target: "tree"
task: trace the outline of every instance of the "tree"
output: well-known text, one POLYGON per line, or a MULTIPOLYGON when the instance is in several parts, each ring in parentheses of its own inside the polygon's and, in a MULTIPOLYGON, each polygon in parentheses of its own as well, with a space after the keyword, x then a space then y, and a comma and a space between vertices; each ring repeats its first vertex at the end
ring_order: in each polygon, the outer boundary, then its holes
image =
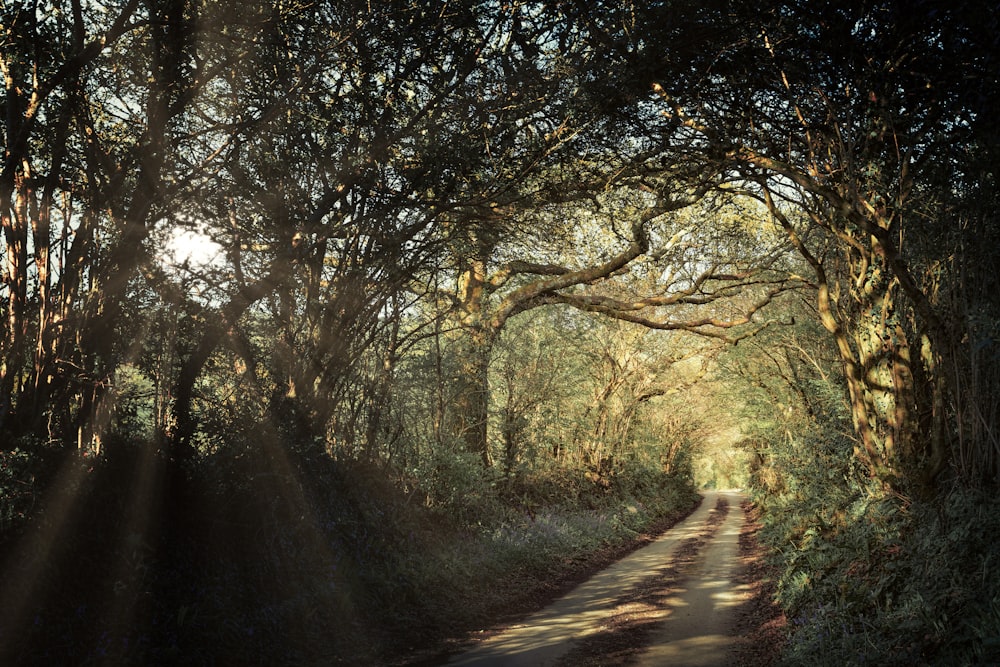
POLYGON ((518 229, 545 230, 550 238, 509 236, 479 243, 477 261, 458 265, 453 301, 454 329, 464 334, 456 377, 450 380, 458 386, 458 430, 470 451, 479 453, 487 465, 491 464, 487 430, 489 398, 488 371, 493 344, 510 319, 536 307, 561 304, 662 330, 679 330, 735 343, 765 324, 755 321, 756 314, 779 293, 798 284, 776 265, 781 255, 781 240, 755 229, 752 219, 734 211, 732 202, 721 196, 715 203, 702 199, 703 192, 671 192, 665 176, 646 174, 589 200, 556 203, 515 214, 520 221, 518 229), (744 243, 753 247, 757 257, 748 262, 744 243), (752 299, 738 298, 744 291, 756 294, 752 299))
POLYGON ((661 118, 650 117, 648 135, 670 159, 709 163, 766 205, 812 271, 820 320, 836 341, 848 384, 859 445, 856 454, 872 475, 892 485, 928 488, 948 464, 956 425, 946 405, 957 396, 959 382, 949 349, 956 333, 935 297, 934 267, 944 256, 936 250, 925 256, 926 240, 947 227, 950 213, 938 187, 941 170, 957 175, 966 163, 962 145, 989 137, 978 133, 985 97, 977 91, 996 76, 995 63, 981 56, 996 39, 980 27, 989 23, 985 5, 944 6, 931 2, 904 6, 898 3, 831 5, 790 2, 755 9, 752 15, 711 3, 676 17, 660 7, 648 8, 642 44, 618 44, 632 55, 633 91, 645 86, 660 106, 661 118))
POLYGON ((467 318, 474 318, 476 256, 491 234, 502 234, 495 212, 525 196, 531 187, 556 187, 538 178, 541 168, 551 169, 569 149, 576 131, 592 118, 574 119, 570 78, 557 75, 584 47, 558 13, 516 2, 498 13, 487 7, 420 7, 400 2, 372 6, 368 3, 321 3, 306 18, 288 13, 243 10, 247 18, 232 25, 233 38, 251 43, 256 32, 268 36, 252 58, 241 58, 219 87, 228 92, 212 108, 242 130, 226 145, 212 198, 196 209, 228 251, 234 277, 223 305, 182 367, 176 390, 176 439, 184 451, 194 429, 192 409, 194 383, 207 360, 250 309, 268 301, 277 341, 270 366, 276 402, 295 403, 319 434, 335 419, 337 402, 351 376, 350 367, 383 328, 395 326, 384 310, 417 275, 426 275, 447 248, 466 266, 467 318), (245 267, 243 243, 257 243, 259 271, 252 279, 245 267), (253 217, 256 211, 270 224, 261 227, 253 217), (263 110, 247 119, 245 109, 263 110))
POLYGON ((589 347, 594 337, 589 317, 565 308, 537 309, 523 317, 514 319, 503 329, 494 346, 490 367, 490 438, 499 443, 504 475, 510 479, 523 470, 542 470, 556 466, 574 467, 579 461, 573 446, 573 438, 582 421, 582 402, 586 391, 589 347))
POLYGON ((76 430, 80 445, 97 447, 110 410, 108 398, 116 365, 131 352, 116 336, 127 318, 128 289, 150 258, 146 241, 153 226, 162 219, 165 205, 195 174, 178 169, 167 153, 188 133, 180 120, 188 109, 191 96, 205 81, 205 70, 191 60, 190 9, 185 2, 128 2, 112 3, 102 11, 75 1, 4 5, 4 33, 0 63, 5 79, 5 161, 0 183, 0 208, 5 256, 3 283, 5 324, 0 352, 0 427, 15 435, 45 430, 57 440, 76 430))

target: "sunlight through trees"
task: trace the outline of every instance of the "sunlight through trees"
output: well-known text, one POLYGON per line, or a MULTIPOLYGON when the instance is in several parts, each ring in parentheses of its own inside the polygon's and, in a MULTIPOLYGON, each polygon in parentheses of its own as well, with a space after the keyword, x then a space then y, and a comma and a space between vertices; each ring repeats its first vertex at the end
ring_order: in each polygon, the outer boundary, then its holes
POLYGON ((871 612, 877 622, 848 632, 838 659, 905 624, 908 658, 982 657, 1000 634, 997 585, 937 587, 900 546, 935 562, 924 569, 992 571, 997 551, 969 533, 1000 480, 1000 289, 997 283, 998 21, 991 3, 811 2, 435 2, 340 0, 0 0, 0 71, 4 79, 0 206, 0 660, 163 662, 211 649, 211 659, 398 661, 427 622, 443 628, 476 597, 476 559, 498 579, 546 571, 562 549, 585 558, 689 505, 696 485, 745 484, 769 517, 769 538, 783 570, 779 595, 789 613, 810 614, 789 654, 812 661, 821 624, 871 612), (325 637, 307 622, 313 616, 365 638, 325 637), (921 594, 942 604, 941 615, 914 611, 921 594), (275 639, 289 624, 303 629, 292 639, 275 639))

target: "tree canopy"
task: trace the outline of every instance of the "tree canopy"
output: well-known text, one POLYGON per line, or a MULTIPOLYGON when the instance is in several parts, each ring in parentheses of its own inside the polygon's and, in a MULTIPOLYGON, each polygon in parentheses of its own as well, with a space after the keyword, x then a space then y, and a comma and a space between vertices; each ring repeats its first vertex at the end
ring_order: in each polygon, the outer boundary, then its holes
POLYGON ((945 286, 974 284, 976 235, 993 230, 988 204, 996 139, 991 117, 997 72, 986 5, 774 3, 751 11, 725 3, 604 3, 594 12, 572 3, 321 3, 39 2, 4 5, 5 159, 3 174, 4 317, 0 420, 12 443, 33 434, 93 449, 112 425, 118 374, 158 348, 171 363, 141 370, 163 389, 155 428, 184 458, 197 455, 199 385, 213 356, 225 348, 243 370, 229 380, 257 395, 261 412, 293 416, 317 439, 339 428, 337 414, 373 352, 389 374, 404 338, 426 330, 404 323, 416 307, 466 333, 466 363, 455 379, 471 383, 454 425, 489 462, 486 437, 489 348, 508 318, 545 304, 562 304, 644 325, 736 340, 772 320, 757 313, 786 289, 814 289, 819 319, 838 343, 860 442, 858 455, 875 475, 936 477, 950 462, 958 423, 976 418, 946 406, 970 401, 962 369, 989 331, 959 314, 945 286), (189 226, 219 245, 221 260, 212 266, 169 267, 160 260, 166 238, 189 226), (165 315, 175 324, 168 339, 152 329, 165 315), (968 346, 955 345, 968 327, 978 328, 968 346), (726 318, 711 304, 726 299, 726 318))
MULTIPOLYGON (((1000 20, 991 2, 769 0, 757 3, 516 0, 477 2, 390 0, 0 0, 0 72, 4 78, 0 204, 0 496, 12 498, 0 528, 35 511, 35 484, 46 483, 46 507, 74 511, 76 494, 91 493, 97 510, 123 506, 119 534, 147 535, 160 511, 164 534, 178 535, 197 494, 217 500, 217 524, 250 526, 233 497, 284 527, 321 514, 310 494, 349 504, 337 466, 351 464, 377 488, 389 479, 406 502, 480 525, 498 498, 534 522, 537 507, 564 498, 595 506, 617 493, 647 500, 722 479, 721 459, 748 461, 747 482, 774 498, 801 497, 825 468, 892 498, 940 499, 953 489, 995 488, 1000 473, 997 170, 1000 159, 1000 20)), ((358 564, 381 547, 332 520, 296 535, 326 567, 323 531, 333 525, 358 564)), ((52 554, 67 518, 51 519, 12 554, 52 554)), ((42 577, 36 572, 22 579, 0 621, 20 624, 42 577)), ((843 515, 821 510, 829 533, 851 534, 843 515)), ((828 497, 847 505, 846 486, 828 497)))

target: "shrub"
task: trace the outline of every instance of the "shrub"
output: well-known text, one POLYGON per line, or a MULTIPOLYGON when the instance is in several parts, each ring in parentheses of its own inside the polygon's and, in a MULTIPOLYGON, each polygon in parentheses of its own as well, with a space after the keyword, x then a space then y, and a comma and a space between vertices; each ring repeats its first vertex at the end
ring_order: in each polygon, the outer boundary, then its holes
POLYGON ((807 431, 798 441, 787 440, 770 447, 780 484, 757 473, 753 499, 765 508, 766 525, 762 534, 781 570, 777 597, 791 620, 791 636, 784 658, 786 664, 842 665, 847 664, 909 665, 913 664, 950 665, 995 660, 1000 628, 1000 584, 992 572, 1000 557, 1000 547, 993 538, 1000 530, 1000 501, 983 492, 957 487, 931 501, 913 501, 889 492, 858 473, 845 443, 807 431))
POLYGON ((4 534, 24 522, 34 508, 36 500, 36 484, 32 464, 32 457, 25 451, 19 448, 8 451, 0 450, 0 535, 4 534))

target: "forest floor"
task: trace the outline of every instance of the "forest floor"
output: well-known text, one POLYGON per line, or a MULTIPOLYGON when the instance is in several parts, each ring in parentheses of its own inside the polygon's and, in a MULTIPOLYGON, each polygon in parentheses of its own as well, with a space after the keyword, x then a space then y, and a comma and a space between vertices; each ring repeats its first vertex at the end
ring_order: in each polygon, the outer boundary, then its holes
POLYGON ((780 652, 785 620, 772 601, 773 586, 755 535, 760 526, 752 508, 735 492, 709 492, 702 503, 690 516, 653 539, 646 537, 642 546, 589 578, 555 601, 544 601, 536 612, 477 636, 449 661, 429 661, 422 664, 479 665, 640 665, 647 664, 712 665, 721 664, 760 667, 772 664, 780 652))

